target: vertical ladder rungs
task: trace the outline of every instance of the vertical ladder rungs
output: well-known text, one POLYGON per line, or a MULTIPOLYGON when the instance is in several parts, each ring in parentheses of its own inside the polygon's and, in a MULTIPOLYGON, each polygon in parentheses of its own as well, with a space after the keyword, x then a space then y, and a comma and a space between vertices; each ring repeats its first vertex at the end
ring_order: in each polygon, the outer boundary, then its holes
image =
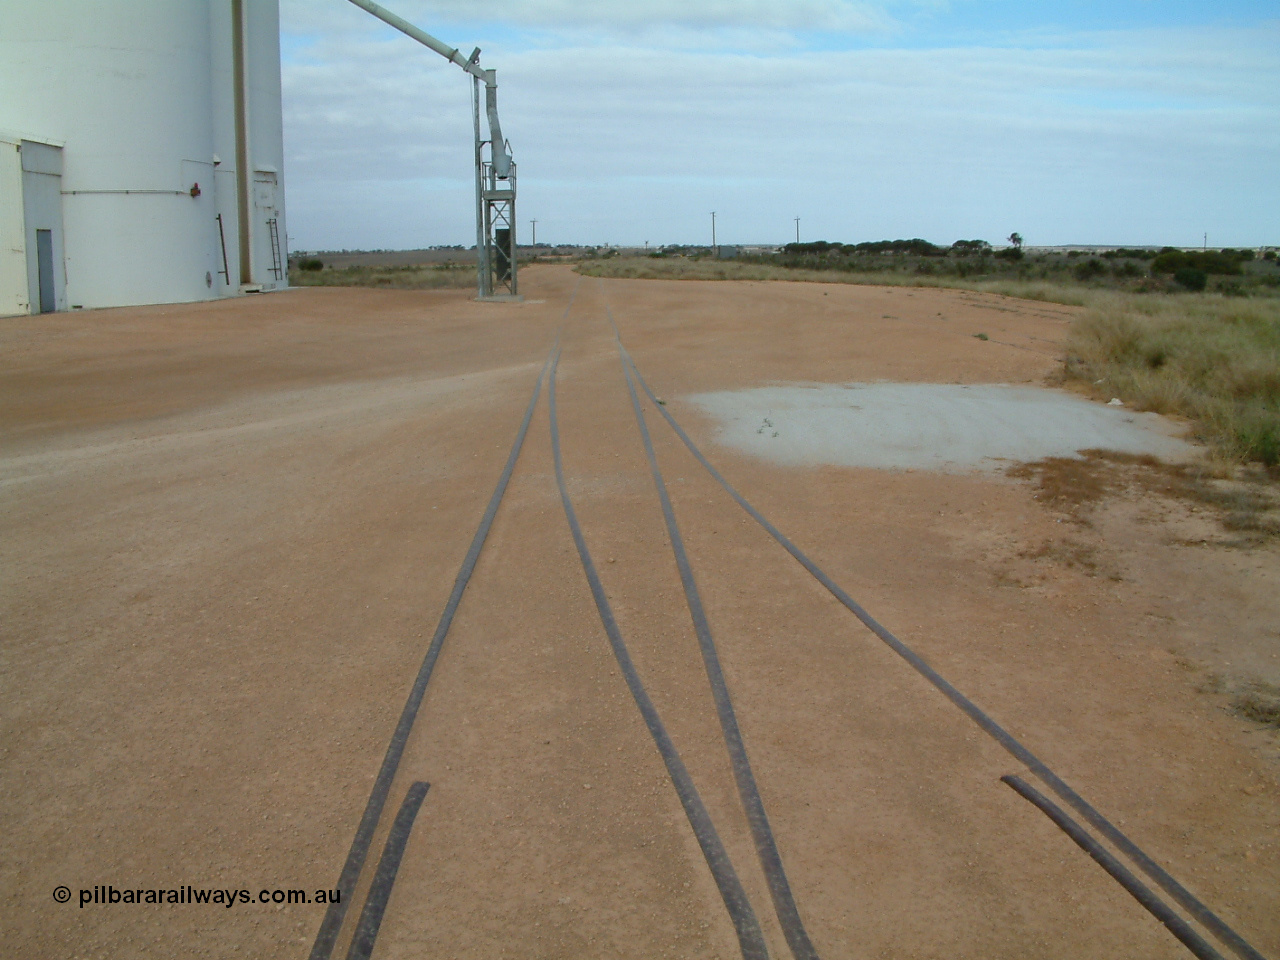
POLYGON ((271 244, 271 249, 273 261, 272 270, 274 278, 278 281, 283 279, 282 257, 280 248, 277 218, 269 218, 267 222, 271 244))

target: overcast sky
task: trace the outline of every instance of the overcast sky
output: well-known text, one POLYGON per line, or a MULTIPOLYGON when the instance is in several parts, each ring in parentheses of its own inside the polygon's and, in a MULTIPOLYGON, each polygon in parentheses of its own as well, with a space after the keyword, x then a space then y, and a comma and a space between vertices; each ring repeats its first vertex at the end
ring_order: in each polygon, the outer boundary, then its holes
MULTIPOLYGON (((962 238, 1001 239, 1018 230, 1029 244, 1107 243, 1193 245, 1239 246, 1280 243, 1280 6, 1273 0, 385 0, 384 5, 464 53, 482 48, 481 64, 498 70, 500 116, 519 168, 518 218, 521 243, 535 218, 540 243, 708 243, 713 209, 721 243, 780 243, 800 237, 848 242, 918 236, 942 244, 962 238)), ((470 81, 460 69, 343 0, 281 0, 288 231, 293 249, 400 248, 475 242, 470 81)))

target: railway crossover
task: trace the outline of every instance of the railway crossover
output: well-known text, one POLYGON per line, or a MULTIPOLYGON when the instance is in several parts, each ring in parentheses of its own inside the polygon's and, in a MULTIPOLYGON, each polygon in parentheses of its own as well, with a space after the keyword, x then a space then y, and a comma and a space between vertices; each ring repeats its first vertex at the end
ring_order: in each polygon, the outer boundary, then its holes
MULTIPOLYGON (((1042 812, 1191 952, 1204 960, 1223 956, 1207 937, 1214 938, 1242 960, 1261 960, 1261 954, 1031 751, 863 607, 729 482, 697 445, 655 393, 627 349, 601 283, 602 307, 589 322, 608 326, 657 499, 701 659, 737 795, 778 926, 794 960, 837 954, 809 937, 804 889, 794 893, 784 862, 785 846, 774 835, 690 558, 646 419, 645 400, 720 489, 844 608, 1078 816, 1093 832, 1018 775, 1001 778, 1018 794, 1042 812), (1186 917, 1143 883, 1122 858, 1170 898, 1186 917)), ((406 843, 421 808, 431 815, 427 782, 409 780, 393 824, 382 828, 388 802, 412 772, 400 770, 410 736, 431 737, 434 732, 414 728, 432 675, 520 459, 544 386, 547 394, 548 431, 559 502, 604 633, 628 691, 666 771, 736 935, 741 956, 753 960, 770 956, 758 911, 740 877, 742 859, 735 865, 696 783, 700 778, 686 763, 630 650, 591 549, 592 538, 575 508, 571 469, 566 471, 556 390, 562 349, 561 339, 578 298, 579 280, 564 310, 562 329, 540 369, 504 467, 466 555, 393 734, 339 878, 340 902, 330 904, 311 950, 311 960, 329 960, 347 932, 348 960, 372 957, 406 843), (360 892, 378 832, 386 832, 385 844, 353 931, 347 921, 360 892)))

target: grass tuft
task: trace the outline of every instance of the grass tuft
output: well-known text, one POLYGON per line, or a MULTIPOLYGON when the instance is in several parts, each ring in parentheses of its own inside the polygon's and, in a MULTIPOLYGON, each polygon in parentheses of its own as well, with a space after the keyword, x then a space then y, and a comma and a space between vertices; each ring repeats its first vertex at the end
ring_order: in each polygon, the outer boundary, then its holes
POLYGON ((1254 722, 1280 729, 1280 688, 1259 682, 1254 682, 1247 685, 1232 698, 1232 708, 1238 714, 1254 722))
POLYGON ((1099 297, 1073 326, 1068 340, 1067 375, 1088 383, 1098 398, 1116 396, 1138 409, 1182 416, 1194 422, 1198 435, 1229 460, 1259 462, 1273 468, 1280 465, 1280 302, 1273 298, 1244 300, 1211 294, 1171 297, 1158 294, 1112 294, 1099 297))

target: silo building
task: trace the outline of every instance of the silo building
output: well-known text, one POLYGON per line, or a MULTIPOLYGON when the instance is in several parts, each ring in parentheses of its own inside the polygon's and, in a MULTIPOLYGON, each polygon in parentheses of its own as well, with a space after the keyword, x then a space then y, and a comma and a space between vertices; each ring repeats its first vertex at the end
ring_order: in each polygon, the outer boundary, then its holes
POLYGON ((281 288, 287 285, 278 0, 12 0, 0 4, 0 315, 140 304, 196 301, 281 288))

